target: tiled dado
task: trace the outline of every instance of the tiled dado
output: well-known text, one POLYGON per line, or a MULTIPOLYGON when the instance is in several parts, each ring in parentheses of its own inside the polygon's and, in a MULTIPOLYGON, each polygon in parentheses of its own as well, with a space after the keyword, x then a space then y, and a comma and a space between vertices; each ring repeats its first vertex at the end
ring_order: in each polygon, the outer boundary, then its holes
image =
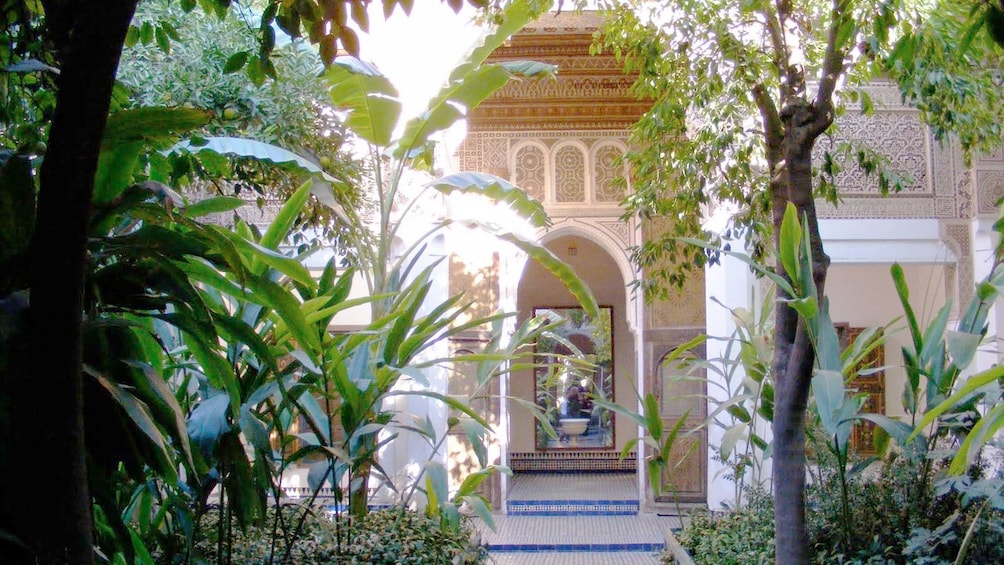
POLYGON ((637 470, 636 452, 630 452, 624 459, 616 452, 578 451, 562 450, 546 452, 520 452, 510 453, 509 460, 509 467, 516 473, 572 473, 595 472, 612 472, 616 473, 633 472, 637 470))
POLYGON ((507 511, 509 515, 518 516, 591 516, 635 515, 639 512, 640 504, 638 500, 591 500, 585 501, 563 500, 522 500, 516 501, 510 500, 507 504, 507 511))
POLYGON ((548 545, 544 544, 498 544, 490 545, 490 551, 495 552, 557 552, 561 553, 580 552, 657 552, 665 549, 665 542, 653 542, 649 543, 627 543, 593 544, 585 543, 548 545))

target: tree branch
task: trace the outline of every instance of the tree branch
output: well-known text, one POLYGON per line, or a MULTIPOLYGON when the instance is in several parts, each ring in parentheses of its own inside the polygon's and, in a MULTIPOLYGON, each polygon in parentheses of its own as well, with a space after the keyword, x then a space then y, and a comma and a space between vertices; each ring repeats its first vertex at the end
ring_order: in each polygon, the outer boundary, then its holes
POLYGON ((785 67, 783 63, 785 60, 785 47, 779 20, 776 13, 771 13, 766 10, 761 10, 758 12, 762 15, 774 53, 774 62, 779 74, 784 72, 785 67))
POLYGON ((805 81, 803 64, 798 37, 795 33, 797 25, 793 18, 793 8, 790 0, 777 0, 775 4, 777 12, 776 16, 783 49, 783 55, 778 66, 781 72, 781 107, 785 106, 788 99, 804 95, 805 89, 805 81))
POLYGON ((761 115, 764 126, 764 132, 768 150, 768 159, 773 151, 780 151, 784 133, 783 125, 775 104, 762 83, 758 83, 753 87, 752 92, 753 96, 761 115))
POLYGON ((849 18, 846 9, 845 0, 832 0, 830 24, 827 33, 827 44, 822 67, 822 72, 814 106, 816 110, 815 129, 820 134, 831 124, 834 118, 833 97, 838 80, 844 72, 845 64, 846 50, 837 45, 839 30, 849 18))

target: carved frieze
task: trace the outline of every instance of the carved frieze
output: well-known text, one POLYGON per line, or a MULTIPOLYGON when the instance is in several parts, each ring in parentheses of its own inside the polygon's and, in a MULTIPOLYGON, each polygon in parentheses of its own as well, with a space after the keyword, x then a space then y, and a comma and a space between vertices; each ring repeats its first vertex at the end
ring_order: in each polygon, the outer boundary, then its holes
MULTIPOLYGON (((888 157, 894 171, 911 179, 903 188, 901 195, 932 194, 931 180, 928 175, 927 140, 926 129, 920 122, 914 112, 887 112, 877 112, 871 116, 850 112, 838 120, 839 129, 832 141, 833 145, 843 141, 852 140, 864 143, 888 157)), ((879 195, 879 186, 875 179, 867 176, 854 163, 844 163, 844 169, 836 176, 835 181, 840 193, 846 197, 861 195, 879 195)), ((817 142, 814 157, 817 162, 821 161, 822 155, 831 145, 824 137, 817 142)))
POLYGON ((705 279, 703 270, 696 270, 689 275, 682 289, 670 289, 667 298, 655 300, 648 306, 647 329, 678 327, 702 327, 706 324, 705 295, 705 279))
POLYGON ((978 170, 976 173, 976 183, 978 192, 979 214, 985 214, 994 215, 998 213, 998 204, 1004 196, 1004 170, 978 170))

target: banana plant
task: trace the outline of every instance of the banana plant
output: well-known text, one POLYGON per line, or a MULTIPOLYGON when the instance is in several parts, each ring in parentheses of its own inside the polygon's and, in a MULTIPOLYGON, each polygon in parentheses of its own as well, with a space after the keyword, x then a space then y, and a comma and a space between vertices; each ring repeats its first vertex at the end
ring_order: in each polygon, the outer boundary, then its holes
MULTIPOLYGON (((525 61, 485 64, 486 58, 510 36, 541 13, 530 2, 521 0, 506 8, 502 25, 486 35, 453 72, 441 90, 429 103, 424 112, 406 122, 400 136, 394 135, 402 110, 396 87, 373 66, 349 56, 336 58, 324 75, 333 105, 347 112, 346 127, 367 149, 369 206, 349 209, 340 207, 319 186, 316 191, 322 202, 330 203, 340 217, 357 228, 346 240, 343 251, 366 282, 373 324, 386 324, 368 347, 356 349, 344 365, 353 369, 340 383, 341 418, 353 452, 364 457, 354 468, 359 482, 351 484, 350 511, 358 517, 366 511, 368 492, 366 487, 371 470, 386 475, 376 458, 381 435, 393 421, 380 408, 384 399, 400 394, 443 395, 435 391, 402 391, 397 385, 403 376, 420 381, 423 369, 430 366, 422 356, 460 331, 492 323, 495 317, 460 324, 456 322, 473 304, 455 296, 438 305, 427 301, 439 263, 425 259, 427 245, 453 223, 449 218, 429 219, 416 237, 403 237, 405 228, 419 224, 415 207, 429 192, 477 194, 506 204, 533 228, 545 228, 549 222, 542 206, 505 179, 483 173, 467 172, 448 175, 426 183, 415 195, 405 190, 416 171, 433 169, 434 136, 452 126, 486 98, 513 79, 542 79, 555 73, 554 66, 525 61)), ((553 272, 592 315, 599 311, 592 294, 571 269, 544 247, 506 228, 473 221, 466 223, 518 248, 553 272)), ((487 423, 466 409, 465 415, 486 431, 487 423)))

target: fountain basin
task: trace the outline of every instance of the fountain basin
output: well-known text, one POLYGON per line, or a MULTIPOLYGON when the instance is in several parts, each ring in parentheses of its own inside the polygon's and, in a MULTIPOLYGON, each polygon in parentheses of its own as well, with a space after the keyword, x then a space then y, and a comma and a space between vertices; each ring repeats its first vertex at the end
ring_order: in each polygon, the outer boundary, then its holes
POLYGON ((586 430, 590 421, 590 418, 563 418, 558 421, 558 426, 560 433, 570 436, 578 436, 583 434, 586 430))

